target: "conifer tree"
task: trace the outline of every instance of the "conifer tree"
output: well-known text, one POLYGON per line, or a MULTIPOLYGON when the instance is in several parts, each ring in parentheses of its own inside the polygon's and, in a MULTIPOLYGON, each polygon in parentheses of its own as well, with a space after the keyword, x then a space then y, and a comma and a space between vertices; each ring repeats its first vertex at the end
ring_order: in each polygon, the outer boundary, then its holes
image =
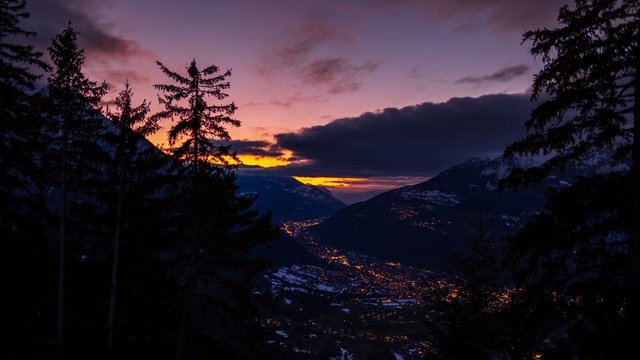
POLYGON ((109 305, 107 327, 108 331, 107 340, 107 348, 112 349, 115 329, 116 303, 118 280, 118 274, 120 254, 120 245, 124 224, 124 220, 127 216, 125 202, 133 182, 136 180, 132 164, 140 152, 140 142, 147 136, 156 132, 158 128, 157 121, 145 119, 150 109, 146 100, 137 106, 133 106, 132 101, 133 91, 127 81, 115 100, 115 104, 118 112, 109 116, 117 128, 117 146, 115 158, 115 225, 113 241, 113 256, 109 305))
POLYGON ((523 330, 515 326, 510 318, 510 299, 512 292, 506 271, 502 268, 501 259, 503 258, 502 239, 489 231, 489 220, 483 216, 472 223, 470 230, 464 232, 463 237, 471 252, 455 259, 458 272, 449 279, 436 281, 425 298, 427 312, 426 321, 426 337, 430 344, 429 359, 497 359, 510 358, 512 350, 518 346, 517 334, 523 330))
MULTIPOLYGON (((68 210, 73 206, 91 206, 95 200, 95 193, 91 194, 97 187, 87 183, 99 179, 101 171, 99 166, 106 163, 105 152, 98 141, 103 125, 97 120, 101 115, 98 110, 100 101, 107 90, 107 83, 99 84, 90 80, 83 74, 84 51, 77 46, 77 33, 70 24, 53 39, 52 46, 48 49, 53 65, 53 70, 48 80, 50 107, 50 117, 52 118, 55 132, 53 143, 56 149, 53 153, 59 157, 54 163, 58 165, 53 173, 59 180, 58 229, 58 295, 57 340, 59 346, 63 346, 65 333, 65 272, 67 240, 69 236, 69 217, 68 210), (80 189, 94 189, 80 195, 80 189)), ((85 214, 86 210, 76 212, 77 216, 85 214)))
POLYGON ((42 338, 37 331, 46 316, 43 301, 48 292, 44 278, 46 262, 46 245, 41 226, 38 192, 40 181, 37 175, 36 147, 41 141, 37 136, 37 129, 40 124, 38 112, 30 93, 35 90, 36 83, 40 76, 37 72, 45 71, 47 67, 40 59, 42 54, 26 42, 36 34, 23 28, 21 22, 30 16, 25 9, 25 0, 0 0, 0 268, 3 291, 0 301, 0 315, 2 319, 0 327, 0 347, 4 358, 27 358, 42 338))
POLYGON ((231 87, 227 79, 231 74, 230 69, 219 75, 220 69, 214 65, 199 69, 194 58, 187 70, 187 76, 181 75, 169 69, 158 61, 158 65, 164 74, 176 84, 159 84, 154 87, 164 94, 158 98, 160 103, 165 109, 154 115, 152 120, 169 119, 175 121, 168 134, 169 144, 173 146, 182 141, 173 151, 175 157, 184 160, 188 168, 189 186, 189 215, 191 222, 189 248, 189 264, 186 275, 186 284, 177 339, 176 360, 183 356, 183 347, 187 332, 192 329, 194 318, 193 313, 197 284, 197 252, 200 245, 202 223, 197 212, 202 198, 201 194, 205 189, 202 181, 211 170, 210 162, 216 160, 225 162, 226 148, 214 145, 213 140, 230 138, 225 126, 239 126, 240 122, 232 117, 236 109, 235 104, 211 105, 207 104, 207 98, 212 97, 220 102, 228 96, 224 91, 231 87))
POLYGON ((28 113, 31 108, 28 92, 34 90, 36 81, 40 76, 32 73, 30 67, 42 70, 46 69, 46 65, 40 60, 42 54, 34 50, 33 46, 10 42, 22 37, 34 36, 35 33, 20 28, 20 21, 30 16, 24 11, 26 4, 24 0, 1 0, 0 6, 0 194, 0 230, 7 238, 20 229, 15 222, 20 213, 24 213, 25 197, 33 193, 34 160, 29 142, 34 140, 36 125, 34 119, 36 112, 28 113))
POLYGON ((186 77, 170 70, 158 61, 157 64, 165 75, 177 84, 159 84, 153 86, 165 94, 159 97, 159 103, 166 108, 154 115, 153 119, 170 119, 175 121, 168 134, 170 146, 178 145, 173 152, 175 157, 188 161, 190 169, 190 176, 195 179, 199 167, 208 164, 212 161, 226 162, 227 149, 214 144, 211 140, 221 139, 226 140, 230 139, 226 126, 240 126, 240 122, 232 118, 237 108, 234 103, 219 105, 209 105, 206 99, 210 97, 221 102, 229 96, 224 91, 230 88, 230 84, 227 79, 231 74, 231 69, 219 75, 220 70, 215 64, 199 70, 194 59, 188 68, 186 77), (187 104, 180 102, 186 100, 187 104))
POLYGON ((545 210, 512 241, 513 249, 511 255, 521 282, 529 291, 526 300, 529 318, 537 319, 540 346, 545 348, 548 356, 614 358, 630 344, 625 334, 634 332, 626 328, 637 319, 640 293, 640 170, 640 4, 637 0, 576 0, 574 5, 560 8, 558 28, 529 31, 524 34, 524 41, 533 41, 532 54, 542 58, 545 67, 534 77, 532 98, 542 100, 526 123, 527 136, 505 149, 505 158, 515 160, 522 156, 544 155, 544 161, 538 166, 515 168, 501 185, 511 187, 520 187, 535 183, 553 172, 583 163, 591 158, 609 154, 611 163, 626 164, 628 168, 612 166, 609 170, 578 179, 572 186, 552 190, 550 200, 545 210), (598 338, 598 333, 609 335, 598 338))

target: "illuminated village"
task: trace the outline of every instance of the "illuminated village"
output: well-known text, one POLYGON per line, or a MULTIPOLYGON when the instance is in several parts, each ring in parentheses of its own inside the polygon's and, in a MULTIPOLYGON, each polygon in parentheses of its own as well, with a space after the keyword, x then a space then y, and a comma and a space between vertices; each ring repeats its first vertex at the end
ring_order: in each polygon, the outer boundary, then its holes
MULTIPOLYGON (((403 265, 396 262, 381 262, 364 255, 339 250, 317 242, 306 229, 318 224, 319 220, 283 223, 283 231, 303 245, 323 262, 318 266, 296 265, 280 268, 264 276, 270 281, 272 293, 283 303, 264 322, 265 326, 273 331, 273 337, 267 341, 274 346, 286 348, 298 354, 300 359, 320 358, 326 354, 341 354, 339 358, 347 359, 354 355, 374 358, 418 359, 423 357, 429 345, 420 334, 424 324, 424 295, 434 286, 446 286, 443 275, 403 265)), ((455 289, 451 289, 451 294, 455 297, 455 289)))

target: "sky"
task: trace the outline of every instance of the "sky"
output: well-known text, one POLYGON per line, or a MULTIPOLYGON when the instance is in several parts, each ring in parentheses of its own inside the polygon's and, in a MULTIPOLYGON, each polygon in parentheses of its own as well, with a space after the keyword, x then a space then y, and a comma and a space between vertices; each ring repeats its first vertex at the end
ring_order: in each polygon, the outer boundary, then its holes
MULTIPOLYGON (((213 64, 232 71, 228 100, 239 106, 235 116, 243 125, 230 129, 232 145, 246 165, 239 172, 298 177, 301 181, 328 186, 336 196, 348 202, 361 200, 383 190, 423 181, 448 167, 475 156, 498 156, 506 145, 524 134, 522 126, 532 108, 528 92, 534 75, 543 65, 529 54, 530 43, 522 42, 523 31, 554 26, 559 8, 566 2, 561 0, 233 0, 29 0, 27 9, 32 15, 24 26, 39 33, 34 40, 38 49, 45 52, 53 37, 70 22, 79 33, 79 43, 86 53, 85 73, 93 80, 105 80, 112 86, 104 104, 111 102, 127 79, 135 91, 134 101, 149 100, 153 111, 160 110, 153 84, 168 82, 155 63, 156 59, 176 72, 183 72, 194 58, 201 68, 213 64)), ((168 122, 150 140, 156 145, 167 146, 166 131, 172 124, 168 122)))

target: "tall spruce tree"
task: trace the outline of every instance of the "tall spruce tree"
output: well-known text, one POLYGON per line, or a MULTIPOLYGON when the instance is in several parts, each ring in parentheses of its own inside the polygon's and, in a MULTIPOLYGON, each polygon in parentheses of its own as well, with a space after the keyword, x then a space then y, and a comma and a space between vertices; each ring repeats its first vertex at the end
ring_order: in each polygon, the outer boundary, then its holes
POLYGON ((107 348, 112 350, 114 338, 116 315, 116 306, 119 270, 120 250, 120 245, 125 225, 125 220, 128 216, 125 203, 129 197, 129 193, 139 180, 139 174, 135 174, 135 162, 140 161, 141 149, 141 143, 145 137, 154 133, 158 130, 157 121, 145 118, 150 109, 146 100, 136 107, 132 103, 133 91, 127 81, 123 90, 119 92, 115 102, 118 113, 108 115, 117 128, 117 148, 114 160, 115 166, 115 219, 113 241, 113 255, 107 329, 107 348))
POLYGON ((505 158, 516 160, 521 156, 544 155, 544 161, 539 166, 516 167, 503 182, 502 186, 519 187, 534 183, 553 172, 607 154, 611 163, 626 164, 626 168, 620 166, 581 178, 566 188, 553 190, 546 209, 514 239, 512 255, 522 285, 527 289, 527 316, 537 328, 540 351, 544 350, 547 357, 614 358, 630 349, 630 326, 637 317, 640 285, 640 112, 640 3, 636 0, 576 0, 574 5, 561 7, 559 14, 559 27, 525 32, 524 40, 533 42, 532 54, 542 58, 545 67, 534 77, 533 98, 543 100, 526 123, 527 136, 505 148, 505 158))
MULTIPOLYGON (((74 220, 91 212, 90 208, 95 208, 97 185, 91 183, 100 178, 103 171, 100 167, 108 162, 105 150, 99 141, 104 125, 100 120, 99 104, 108 87, 106 83, 99 84, 88 79, 84 74, 82 69, 85 59, 83 50, 77 46, 77 33, 70 23, 62 32, 55 37, 49 51, 53 67, 48 83, 50 106, 49 112, 54 126, 49 133, 53 135, 52 144, 52 154, 58 158, 51 162, 57 166, 51 173, 58 181, 59 201, 57 205, 58 217, 58 293, 57 338, 58 346, 63 347, 65 336, 65 278, 66 253, 70 234, 69 222, 71 218, 68 210, 75 209, 74 220)), ((72 232, 79 242, 75 246, 86 246, 86 241, 91 237, 85 234, 80 237, 78 233, 81 223, 92 228, 91 221, 78 221, 72 232)))
POLYGON ((35 88, 37 80, 41 77, 36 73, 46 71, 46 65, 39 59, 43 55, 26 42, 36 34, 23 28, 20 23, 29 16, 25 9, 25 0, 0 0, 0 265, 0 282, 4 285, 0 302, 1 332, 0 343, 0 356, 9 359, 28 358, 36 353, 42 337, 38 330, 46 320, 46 308, 43 304, 49 290, 46 286, 46 245, 39 219, 41 214, 37 191, 39 186, 35 145, 41 142, 36 131, 39 125, 37 108, 30 94, 35 88))
POLYGON ((157 64, 165 75, 176 83, 174 84, 159 84, 154 87, 163 93, 159 98, 160 103, 166 109, 154 115, 153 120, 170 119, 175 122, 168 133, 170 146, 173 146, 182 141, 173 151, 175 157, 184 160, 188 169, 189 187, 189 197, 190 239, 188 248, 189 262, 185 278, 185 288, 179 327, 177 336, 176 359, 183 358, 184 342, 190 337, 194 319, 195 299, 197 287, 197 257, 202 235, 202 221, 198 212, 205 191, 204 180, 211 171, 211 161, 216 160, 225 162, 226 148, 215 146, 211 140, 230 138, 226 125, 239 126, 240 122, 232 117, 236 109, 235 104, 211 105, 207 104, 207 98, 212 97, 217 100, 223 100, 228 96, 224 91, 231 86, 227 79, 231 74, 230 69, 219 75, 220 69, 214 65, 199 69, 194 58, 187 70, 187 76, 181 75, 169 69, 158 60, 157 64))
POLYGON ((36 34, 20 28, 20 21, 30 16, 25 11, 26 1, 14 0, 1 0, 0 5, 0 195, 0 230, 7 238, 11 238, 12 234, 25 230, 25 226, 19 226, 19 218, 28 214, 25 210, 26 198, 33 194, 35 188, 34 179, 35 160, 33 156, 32 145, 37 127, 35 119, 37 112, 31 112, 32 107, 28 92, 33 91, 37 80, 40 76, 33 73, 31 68, 45 70, 46 66, 40 59, 42 54, 34 50, 33 46, 14 42, 21 37, 33 36, 36 34))
POLYGON ((511 316, 511 299, 513 292, 508 273, 500 263, 504 256, 503 239, 497 234, 491 233, 488 217, 480 216, 477 220, 473 221, 469 230, 463 232, 462 236, 471 252, 455 259, 458 273, 448 279, 435 282, 424 299, 427 311, 426 322, 426 339, 431 344, 427 358, 432 359, 505 359, 510 358, 514 349, 518 348, 518 334, 522 331, 511 316))

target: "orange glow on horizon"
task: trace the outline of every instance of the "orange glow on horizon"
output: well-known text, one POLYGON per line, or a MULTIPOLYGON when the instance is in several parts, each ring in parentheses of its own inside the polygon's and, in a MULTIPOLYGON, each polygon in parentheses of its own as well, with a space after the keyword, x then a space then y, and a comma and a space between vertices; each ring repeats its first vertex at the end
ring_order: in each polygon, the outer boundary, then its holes
MULTIPOLYGON (((213 156, 203 156, 202 160, 213 164, 222 165, 237 165, 256 166, 264 168, 269 168, 289 165, 292 163, 289 159, 291 158, 292 152, 286 150, 282 156, 265 156, 245 154, 237 154, 234 159, 234 156, 223 155, 221 160, 213 156)), ((172 155, 172 149, 160 146, 159 149, 168 155, 172 155)))
POLYGON ((293 176, 293 178, 302 183, 308 185, 330 187, 348 187, 354 184, 361 183, 367 180, 363 178, 336 177, 313 177, 293 176))
POLYGON ((258 166, 264 168, 268 168, 282 166, 290 165, 289 156, 285 157, 271 157, 252 155, 248 155, 239 154, 237 157, 241 164, 249 166, 258 166))

